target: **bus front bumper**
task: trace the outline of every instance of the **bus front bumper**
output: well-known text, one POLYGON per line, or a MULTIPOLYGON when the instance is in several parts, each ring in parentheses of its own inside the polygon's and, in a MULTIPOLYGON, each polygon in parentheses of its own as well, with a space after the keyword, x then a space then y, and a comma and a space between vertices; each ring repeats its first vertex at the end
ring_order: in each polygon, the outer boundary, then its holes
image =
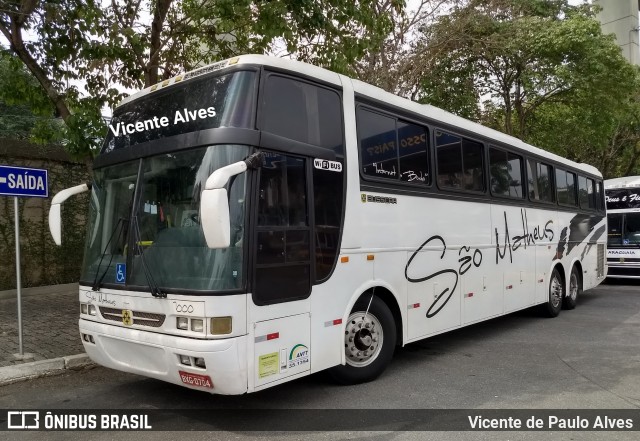
POLYGON ((621 278, 636 279, 640 278, 640 263, 614 263, 608 262, 608 269, 607 278, 621 278))
POLYGON ((190 388, 216 394, 241 394, 247 392, 247 336, 243 336, 220 340, 191 339, 110 325, 79 319, 80 336, 88 335, 93 338, 93 343, 82 338, 85 351, 93 361, 106 367, 154 378, 190 388), (207 368, 193 366, 196 358, 203 358, 207 368), (191 365, 186 365, 181 362, 181 357, 189 357, 191 365))

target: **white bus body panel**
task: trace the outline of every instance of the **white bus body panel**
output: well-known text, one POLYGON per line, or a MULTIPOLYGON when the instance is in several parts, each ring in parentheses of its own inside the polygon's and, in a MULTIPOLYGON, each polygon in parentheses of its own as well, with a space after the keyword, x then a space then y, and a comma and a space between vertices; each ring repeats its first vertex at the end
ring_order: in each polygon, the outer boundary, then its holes
POLYGON ((253 383, 250 382, 249 390, 256 390, 280 381, 288 377, 309 372, 311 368, 310 360, 313 355, 310 350, 311 345, 310 336, 310 315, 307 313, 260 322, 255 324, 253 336, 254 345, 253 368, 249 370, 253 373, 253 383))
POLYGON ((119 370, 154 378, 190 388, 221 394, 241 394, 247 392, 247 336, 243 336, 220 340, 200 340, 137 330, 80 319, 79 323, 80 333, 91 335, 96 343, 83 342, 85 350, 91 359, 100 365, 119 370), (179 371, 184 371, 198 375, 210 375, 213 385, 211 389, 184 384, 180 377, 179 371), (206 370, 191 366, 183 366, 179 360, 179 355, 204 358, 207 368, 206 370))

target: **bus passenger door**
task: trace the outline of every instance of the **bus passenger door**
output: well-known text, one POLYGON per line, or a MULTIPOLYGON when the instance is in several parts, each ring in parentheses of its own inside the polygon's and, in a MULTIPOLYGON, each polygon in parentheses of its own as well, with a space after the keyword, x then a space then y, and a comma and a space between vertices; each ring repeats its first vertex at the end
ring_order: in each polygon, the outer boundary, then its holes
POLYGON ((263 164, 259 171, 255 219, 253 284, 249 318, 253 335, 253 371, 253 387, 257 388, 293 375, 309 371, 311 354, 310 341, 311 252, 308 187, 308 159, 274 153, 265 152, 263 164))

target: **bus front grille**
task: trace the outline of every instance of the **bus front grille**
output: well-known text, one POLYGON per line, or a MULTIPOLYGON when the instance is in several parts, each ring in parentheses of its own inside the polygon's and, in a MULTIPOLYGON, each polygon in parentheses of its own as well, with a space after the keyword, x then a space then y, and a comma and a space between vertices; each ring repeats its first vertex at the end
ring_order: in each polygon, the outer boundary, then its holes
MULTIPOLYGON (((133 319, 133 324, 157 328, 163 325, 166 316, 163 314, 152 313, 137 311, 132 311, 133 319)), ((118 309, 105 307, 98 307, 103 318, 106 320, 122 322, 122 309, 118 309)))

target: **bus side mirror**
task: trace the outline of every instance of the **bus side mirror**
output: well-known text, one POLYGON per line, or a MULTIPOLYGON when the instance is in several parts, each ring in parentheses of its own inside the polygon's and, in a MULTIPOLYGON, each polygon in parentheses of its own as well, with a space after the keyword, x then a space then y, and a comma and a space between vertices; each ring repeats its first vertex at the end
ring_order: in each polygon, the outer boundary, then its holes
POLYGON ((225 248, 229 247, 230 243, 230 221, 227 191, 224 187, 214 189, 205 189, 202 194, 201 199, 201 210, 200 219, 201 225, 206 241, 208 247, 212 249, 225 248))
POLYGON ((248 169, 245 161, 240 161, 221 168, 215 171, 210 175, 205 184, 205 188, 201 195, 200 212, 200 221, 207 245, 210 249, 227 248, 230 244, 230 223, 229 208, 227 194, 225 187, 231 177, 244 172, 248 169))
POLYGON ((200 206, 200 222, 205 238, 208 247, 212 249, 225 248, 229 247, 230 243, 230 223, 229 206, 226 186, 230 178, 244 172, 249 168, 254 169, 260 167, 263 161, 263 154, 259 152, 253 154, 244 160, 223 167, 213 172, 206 181, 204 191, 202 192, 200 206))
POLYGON ((61 216, 61 207, 62 203, 72 196, 89 190, 91 185, 89 184, 83 184, 65 189, 59 192, 53 197, 49 213, 49 226, 50 232, 56 245, 61 245, 61 229, 62 225, 61 216))

